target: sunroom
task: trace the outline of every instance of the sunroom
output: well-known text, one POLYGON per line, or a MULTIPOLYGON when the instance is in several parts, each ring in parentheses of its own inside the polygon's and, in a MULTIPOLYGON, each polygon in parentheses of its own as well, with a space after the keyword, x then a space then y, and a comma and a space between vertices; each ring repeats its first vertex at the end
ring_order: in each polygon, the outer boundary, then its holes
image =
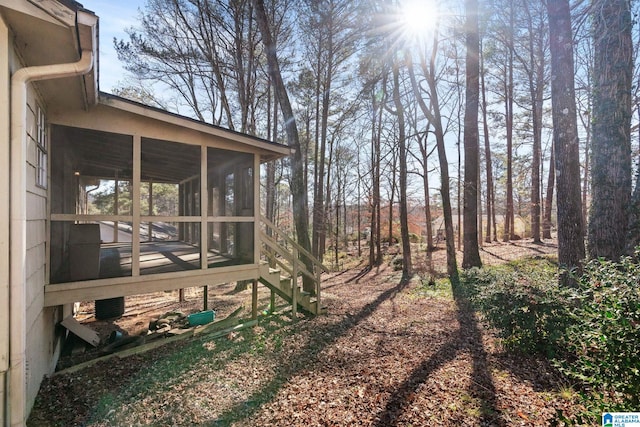
POLYGON ((45 289, 45 305, 50 306, 78 301, 99 300, 136 294, 260 278, 260 210, 259 179, 261 162, 289 154, 287 147, 182 117, 107 94, 100 94, 98 105, 86 112, 56 113, 50 117, 49 175, 49 279, 45 289))

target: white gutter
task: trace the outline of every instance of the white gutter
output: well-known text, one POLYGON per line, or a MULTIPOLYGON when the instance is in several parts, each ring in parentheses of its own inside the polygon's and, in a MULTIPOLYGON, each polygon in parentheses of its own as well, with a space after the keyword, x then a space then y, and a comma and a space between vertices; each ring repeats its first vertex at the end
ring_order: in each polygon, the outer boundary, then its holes
POLYGON ((26 231, 27 226, 26 207, 26 156, 27 87, 30 82, 83 75, 91 71, 93 67, 93 53, 89 50, 83 50, 80 61, 74 63, 27 67, 17 70, 11 78, 11 124, 10 133, 11 143, 10 222, 10 355, 9 378, 9 403, 8 407, 11 426, 22 426, 26 424, 26 386, 27 382, 26 359, 26 231))

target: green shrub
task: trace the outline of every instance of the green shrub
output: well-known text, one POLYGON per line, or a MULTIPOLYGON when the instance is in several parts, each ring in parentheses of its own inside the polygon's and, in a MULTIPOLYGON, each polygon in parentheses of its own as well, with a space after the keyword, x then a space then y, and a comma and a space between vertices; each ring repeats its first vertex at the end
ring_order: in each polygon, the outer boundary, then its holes
POLYGON ((577 303, 573 311, 575 321, 567 331, 565 338, 565 346, 572 356, 559 364, 566 374, 591 386, 598 392, 615 392, 636 408, 640 401, 640 266, 630 258, 624 258, 618 263, 601 260, 590 261, 585 267, 574 297, 577 303))
POLYGON ((394 271, 399 271, 403 269, 403 259, 401 255, 398 255, 393 258, 391 262, 391 265, 394 271))
POLYGON ((577 288, 565 288, 558 285, 558 267, 547 260, 525 260, 503 266, 468 270, 462 273, 458 294, 468 298, 505 344, 507 348, 528 352, 538 352, 550 357, 566 376, 583 384, 581 396, 584 409, 574 421, 579 422, 605 410, 636 410, 640 404, 640 265, 627 257, 616 263, 602 260, 594 260, 585 265, 582 276, 576 279, 577 288))
POLYGON ((564 336, 564 332, 571 319, 567 306, 568 291, 558 288, 557 266, 545 259, 530 259, 509 264, 501 267, 468 270, 462 274, 462 286, 466 295, 471 301, 474 307, 482 313, 484 319, 495 329, 498 336, 507 348, 524 352, 537 352, 553 357, 558 351, 558 343, 564 336))

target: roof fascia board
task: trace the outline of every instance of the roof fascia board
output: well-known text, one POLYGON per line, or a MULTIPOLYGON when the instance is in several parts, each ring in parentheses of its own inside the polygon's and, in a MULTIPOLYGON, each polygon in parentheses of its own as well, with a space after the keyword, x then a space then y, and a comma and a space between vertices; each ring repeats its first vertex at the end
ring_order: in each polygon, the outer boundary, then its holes
POLYGON ((75 27, 75 11, 72 10, 54 0, 28 1, 4 0, 0 0, 0 6, 20 12, 54 24, 66 27, 75 27))
POLYGON ((93 55, 94 66, 90 74, 82 76, 86 102, 90 105, 95 105, 98 100, 98 76, 99 70, 97 69, 98 63, 98 18, 95 14, 79 10, 77 13, 77 24, 78 38, 80 45, 80 50, 88 50, 92 51, 93 55))
POLYGON ((216 127, 168 112, 162 112, 152 108, 148 108, 138 103, 128 102, 118 99, 107 94, 102 97, 102 93, 99 99, 99 103, 134 114, 139 115, 172 124, 178 126, 187 128, 236 142, 280 155, 285 156, 291 154, 291 149, 287 146, 260 140, 250 136, 216 127))
POLYGON ((29 2, 42 9, 47 13, 58 20, 65 25, 70 27, 74 27, 76 23, 76 12, 72 10, 66 6, 55 0, 39 0, 37 1, 29 0, 29 2))

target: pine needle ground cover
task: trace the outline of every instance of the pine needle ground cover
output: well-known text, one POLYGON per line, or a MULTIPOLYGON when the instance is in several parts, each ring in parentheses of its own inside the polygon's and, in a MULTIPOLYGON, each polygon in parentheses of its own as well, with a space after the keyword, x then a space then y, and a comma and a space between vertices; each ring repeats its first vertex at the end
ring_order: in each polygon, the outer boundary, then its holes
POLYGON ((459 296, 441 280, 432 282, 419 274, 404 284, 399 273, 387 265, 373 270, 352 269, 326 277, 324 291, 329 314, 316 317, 291 319, 290 314, 263 316, 257 326, 216 339, 199 338, 110 364, 101 364, 72 374, 56 376, 45 381, 29 425, 63 425, 118 426, 122 425, 329 426, 367 425, 371 426, 490 425, 548 425, 556 419, 559 411, 569 417, 581 408, 578 396, 568 389, 564 379, 545 357, 511 352, 478 320, 467 299, 459 296))

